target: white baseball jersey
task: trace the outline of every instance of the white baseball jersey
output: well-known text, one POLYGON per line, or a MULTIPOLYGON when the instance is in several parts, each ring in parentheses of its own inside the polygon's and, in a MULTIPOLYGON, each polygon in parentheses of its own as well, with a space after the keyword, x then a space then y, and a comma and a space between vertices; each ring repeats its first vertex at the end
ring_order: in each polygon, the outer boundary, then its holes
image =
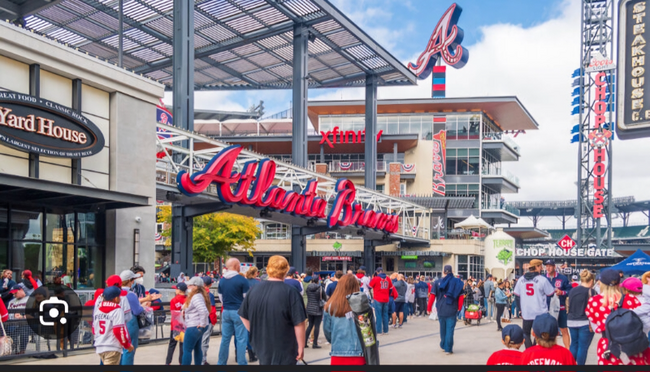
POLYGON ((546 277, 542 275, 537 275, 529 280, 524 276, 519 279, 515 287, 514 292, 515 295, 519 296, 522 315, 524 320, 534 320, 537 316, 548 312, 547 297, 551 296, 555 293, 555 289, 550 283, 546 277))
MULTIPOLYGON (((133 316, 131 310, 130 304, 128 300, 126 295, 120 297, 120 303, 119 305, 123 312, 125 323, 131 320, 133 316)), ((103 296, 104 295, 100 295, 95 301, 95 306, 93 310, 93 316, 97 311, 98 309, 104 301, 103 296)))
POLYGON ((123 348, 128 348, 131 342, 125 322, 124 317, 124 313, 118 304, 111 302, 102 302, 93 315, 93 323, 94 345, 96 349, 96 353, 99 354, 104 352, 117 351, 121 352, 123 348))

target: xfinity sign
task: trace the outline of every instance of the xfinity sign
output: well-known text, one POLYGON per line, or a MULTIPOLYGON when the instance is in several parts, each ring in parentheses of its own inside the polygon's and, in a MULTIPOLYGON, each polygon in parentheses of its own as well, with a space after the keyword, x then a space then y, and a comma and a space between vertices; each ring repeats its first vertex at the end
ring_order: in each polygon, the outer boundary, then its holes
POLYGON ((568 251, 575 247, 576 243, 572 238, 567 235, 564 236, 564 237, 557 242, 557 245, 564 249, 568 251))

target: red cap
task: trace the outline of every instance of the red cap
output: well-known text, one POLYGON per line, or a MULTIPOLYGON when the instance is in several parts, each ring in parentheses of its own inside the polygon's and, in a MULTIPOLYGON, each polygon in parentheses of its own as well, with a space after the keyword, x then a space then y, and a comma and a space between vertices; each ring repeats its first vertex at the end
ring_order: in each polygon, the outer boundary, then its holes
POLYGON ((106 282, 107 286, 116 286, 121 287, 122 281, 119 275, 111 275, 111 276, 107 278, 106 282))
POLYGON ((31 277, 33 275, 31 271, 32 270, 24 270, 23 273, 23 275, 27 277, 31 277))

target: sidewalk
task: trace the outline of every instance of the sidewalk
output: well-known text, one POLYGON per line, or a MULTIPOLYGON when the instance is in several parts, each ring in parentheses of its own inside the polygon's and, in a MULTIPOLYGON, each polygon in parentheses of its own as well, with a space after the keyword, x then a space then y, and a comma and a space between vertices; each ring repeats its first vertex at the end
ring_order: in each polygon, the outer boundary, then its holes
MULTIPOLYGON (((484 320, 479 327, 475 324, 466 327, 462 322, 457 323, 455 335, 454 350, 453 355, 446 355, 439 347, 439 326, 437 321, 432 321, 426 317, 410 319, 401 329, 390 328, 388 336, 379 336, 381 365, 424 365, 447 364, 471 364, 484 365, 488 358, 493 352, 502 348, 500 332, 496 332, 496 323, 484 320)), ((55 360, 26 359, 15 363, 17 365, 86 364, 93 365, 99 364, 99 358, 93 353, 77 353, 65 358, 61 357, 55 360)), ((143 346, 138 349, 135 358, 137 364, 163 365, 168 343, 143 346)), ((305 350, 305 361, 309 364, 329 364, 330 345, 326 344, 322 331, 319 339, 322 349, 313 349, 309 348, 305 350)), ((221 338, 213 336, 208 353, 208 363, 215 365, 217 361, 221 338)), ((597 365, 596 346, 600 336, 595 336, 588 355, 587 364, 597 365)), ((231 340, 229 364, 235 364, 234 346, 231 340)), ((173 360, 177 363, 178 348, 173 360)), ((521 320, 515 320, 514 323, 521 325, 521 320)), ((557 338, 561 346, 561 337, 557 338)))

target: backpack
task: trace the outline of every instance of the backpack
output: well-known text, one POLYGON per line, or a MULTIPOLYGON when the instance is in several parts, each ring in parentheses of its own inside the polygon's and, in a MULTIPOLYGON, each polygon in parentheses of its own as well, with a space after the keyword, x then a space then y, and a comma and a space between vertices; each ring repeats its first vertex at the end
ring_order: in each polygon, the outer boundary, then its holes
POLYGON ((626 296, 622 296, 617 309, 611 312, 606 321, 605 331, 603 336, 608 340, 608 350, 603 351, 603 357, 608 358, 612 354, 627 364, 629 357, 644 352, 650 345, 647 334, 643 333, 643 323, 640 318, 634 311, 622 308, 626 296))

